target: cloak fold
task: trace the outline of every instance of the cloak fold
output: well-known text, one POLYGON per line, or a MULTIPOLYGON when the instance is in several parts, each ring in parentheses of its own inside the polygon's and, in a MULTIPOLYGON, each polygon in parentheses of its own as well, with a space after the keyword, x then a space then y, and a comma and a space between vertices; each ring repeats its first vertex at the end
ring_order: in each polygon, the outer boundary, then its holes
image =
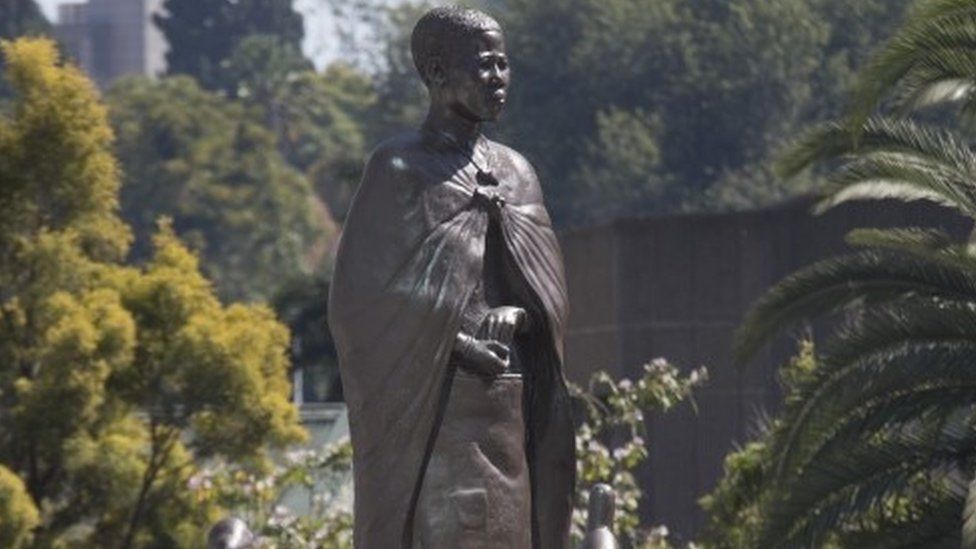
MULTIPOLYGON (((471 174, 442 165, 432 167, 402 166, 404 160, 377 152, 371 159, 348 216, 340 243, 330 295, 329 323, 336 342, 354 449, 355 509, 355 546, 359 549, 409 548, 413 509, 450 382, 449 359, 467 301, 481 273, 490 214, 473 197, 475 188, 471 174)), ((575 477, 573 430, 569 398, 562 372, 562 346, 567 302, 561 253, 538 190, 513 189, 502 186, 497 190, 507 200, 497 216, 507 251, 545 317, 545 326, 533 333, 525 363, 527 450, 533 494, 533 544, 536 549, 559 549, 567 546, 575 477)))

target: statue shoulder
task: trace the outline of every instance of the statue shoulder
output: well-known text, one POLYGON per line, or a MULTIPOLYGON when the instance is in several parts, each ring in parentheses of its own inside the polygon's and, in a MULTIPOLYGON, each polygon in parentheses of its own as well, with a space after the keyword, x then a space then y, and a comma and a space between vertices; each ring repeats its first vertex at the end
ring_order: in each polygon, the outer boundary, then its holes
POLYGON ((518 176, 525 179, 531 179, 538 184, 538 177, 534 168, 528 160, 520 153, 507 145, 497 142, 492 141, 492 148, 508 169, 518 176))
POLYGON ((382 175, 391 176, 404 175, 409 172, 411 167, 417 164, 425 153, 422 137, 416 132, 406 132, 384 140, 378 144, 368 157, 366 165, 366 175, 382 175))
POLYGON ((518 182, 518 187, 526 202, 543 202, 543 197, 540 182, 536 171, 532 165, 521 153, 506 145, 496 142, 492 142, 492 147, 504 169, 505 175, 512 178, 518 182))
POLYGON ((345 224, 347 228, 362 223, 369 223, 374 216, 377 208, 392 207, 391 198, 409 197, 415 191, 412 182, 416 180, 416 168, 417 160, 422 153, 422 145, 417 135, 406 133, 385 140, 375 147, 367 158, 360 183, 350 206, 345 224), (364 210, 371 211, 368 215, 359 213, 364 210))

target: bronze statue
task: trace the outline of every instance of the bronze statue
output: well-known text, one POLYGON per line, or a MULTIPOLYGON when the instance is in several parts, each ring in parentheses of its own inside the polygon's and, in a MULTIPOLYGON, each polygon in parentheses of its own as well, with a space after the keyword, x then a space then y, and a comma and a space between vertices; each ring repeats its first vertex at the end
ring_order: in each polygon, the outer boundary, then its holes
POLYGON ((427 549, 566 549, 575 482, 574 431, 561 362, 567 303, 561 254, 533 168, 520 154, 481 135, 481 123, 497 120, 505 104, 510 71, 501 30, 495 19, 475 10, 444 6, 427 12, 414 27, 411 46, 415 64, 430 93, 430 110, 421 129, 385 141, 372 153, 342 232, 331 291, 329 321, 336 341, 354 448, 355 544, 358 549, 422 548, 427 549))

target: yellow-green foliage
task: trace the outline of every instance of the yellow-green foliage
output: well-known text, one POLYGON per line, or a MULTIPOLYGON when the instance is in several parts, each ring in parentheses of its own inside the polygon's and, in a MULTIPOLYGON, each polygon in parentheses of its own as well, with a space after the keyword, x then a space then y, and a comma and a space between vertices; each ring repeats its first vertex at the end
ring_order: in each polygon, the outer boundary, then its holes
POLYGON ((33 232, 43 227, 54 230, 75 229, 88 249, 98 252, 99 257, 120 258, 126 250, 130 233, 117 216, 120 176, 117 163, 110 151, 112 132, 93 85, 75 67, 59 65, 57 50, 53 42, 46 40, 19 40, 3 43, 2 50, 6 64, 6 76, 16 95, 13 110, 0 125, 0 207, 3 213, 0 229, 4 238, 33 232))
POLYGON ((214 297, 211 286, 199 272, 196 259, 176 238, 165 223, 155 239, 156 254, 143 274, 130 278, 124 293, 127 306, 141 327, 139 343, 145 358, 134 363, 135 369, 124 372, 129 390, 137 391, 136 398, 143 402, 157 401, 163 408, 176 394, 183 409, 166 411, 163 417, 175 416, 193 426, 193 448, 205 454, 220 453, 244 457, 267 442, 282 444, 301 439, 304 433, 297 424, 297 413, 289 398, 287 345, 289 337, 286 327, 276 321, 269 308, 258 305, 233 305, 225 307, 214 297), (173 394, 159 393, 160 384, 173 394), (149 378, 155 383, 143 383, 149 378))
POLYGON ((0 547, 15 549, 25 546, 30 539, 31 531, 39 524, 39 514, 33 502, 27 493, 24 485, 20 478, 4 466, 0 465, 0 547))
POLYGON ((34 526, 36 544, 58 547, 197 547, 218 510, 213 504, 195 501, 186 486, 202 458, 213 455, 261 464, 268 446, 279 446, 305 437, 289 399, 287 330, 265 306, 222 305, 199 269, 197 258, 179 242, 165 221, 160 225, 151 259, 143 269, 120 264, 131 236, 118 216, 119 171, 109 150, 113 139, 95 89, 76 69, 58 64, 55 46, 49 41, 29 39, 3 44, 8 79, 17 95, 12 108, 0 118, 0 405, 0 509, 4 521, 17 519, 17 529, 0 523, 0 535, 20 536, 34 526))

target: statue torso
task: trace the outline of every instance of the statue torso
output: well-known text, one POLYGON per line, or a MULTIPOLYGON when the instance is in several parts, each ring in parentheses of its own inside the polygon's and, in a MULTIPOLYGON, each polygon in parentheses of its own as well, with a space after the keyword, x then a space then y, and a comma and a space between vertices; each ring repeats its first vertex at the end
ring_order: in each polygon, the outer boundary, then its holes
MULTIPOLYGON (((531 492, 525 449, 525 431, 523 411, 522 355, 517 336, 511 345, 510 372, 495 379, 488 379, 468 373, 460 359, 455 358, 447 401, 419 496, 414 525, 414 548, 528 549, 531 545, 531 492)), ((535 317, 530 291, 510 256, 501 225, 495 216, 486 211, 487 222, 483 237, 484 248, 480 274, 476 279, 461 319, 461 331, 477 337, 484 318, 492 308, 507 305, 522 307, 535 317)), ((520 196, 518 174, 513 170, 502 167, 497 185, 483 185, 476 176, 477 168, 465 162, 462 154, 447 147, 443 161, 450 174, 441 181, 429 181, 430 189, 458 184, 518 202, 525 197, 520 196), (460 170, 454 168, 456 162, 463 164, 460 170)), ((427 143, 438 148, 439 143, 427 143)))

